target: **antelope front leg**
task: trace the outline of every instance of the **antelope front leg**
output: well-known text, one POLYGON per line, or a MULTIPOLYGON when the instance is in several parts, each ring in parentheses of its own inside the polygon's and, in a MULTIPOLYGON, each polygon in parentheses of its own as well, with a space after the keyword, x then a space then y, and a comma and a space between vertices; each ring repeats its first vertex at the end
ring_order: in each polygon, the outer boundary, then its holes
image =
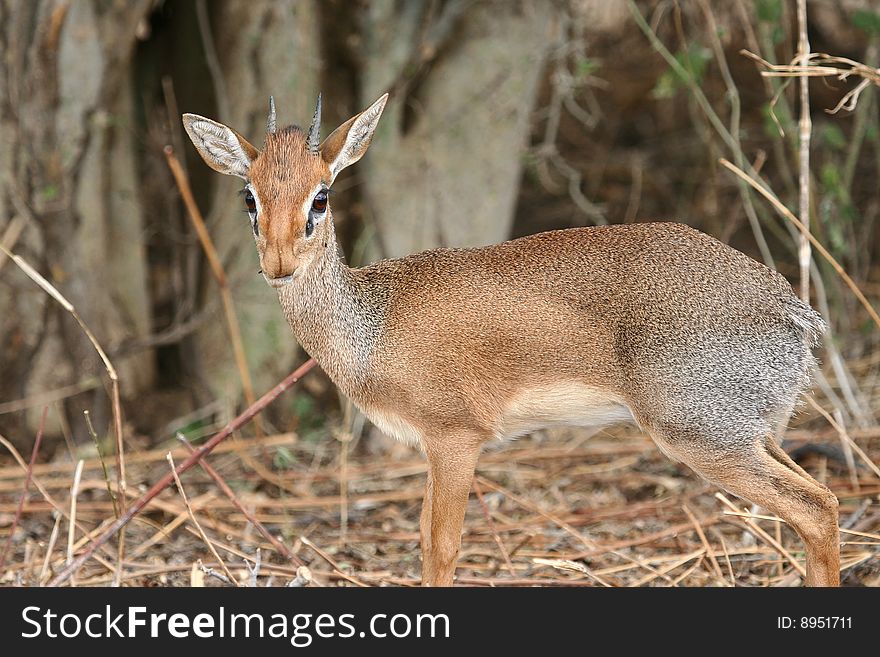
POLYGON ((422 586, 452 586, 461 540, 461 532, 479 450, 479 444, 445 441, 442 445, 432 445, 427 453, 429 468, 425 496, 420 521, 422 556, 422 586))

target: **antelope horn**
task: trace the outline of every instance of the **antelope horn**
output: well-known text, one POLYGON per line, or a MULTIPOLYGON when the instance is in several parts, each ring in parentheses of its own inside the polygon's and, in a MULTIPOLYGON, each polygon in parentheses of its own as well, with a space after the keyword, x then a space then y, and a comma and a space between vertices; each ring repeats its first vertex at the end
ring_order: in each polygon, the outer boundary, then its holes
POLYGON ((312 123, 308 135, 308 145, 309 151, 316 154, 319 152, 320 140, 321 103, 322 97, 320 93, 318 93, 316 107, 312 123))
POLYGON ((276 131, 276 109, 274 100, 274 96, 270 96, 269 103, 270 110, 269 111, 269 115, 267 121, 267 132, 274 134, 276 131))

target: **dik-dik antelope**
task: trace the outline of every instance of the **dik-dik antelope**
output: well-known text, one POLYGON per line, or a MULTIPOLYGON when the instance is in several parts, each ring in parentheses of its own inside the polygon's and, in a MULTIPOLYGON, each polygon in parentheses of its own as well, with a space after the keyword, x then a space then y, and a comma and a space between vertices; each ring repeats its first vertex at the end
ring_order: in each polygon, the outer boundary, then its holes
POLYGON ((643 223, 550 231, 482 248, 436 249, 359 268, 348 268, 339 255, 328 193, 339 172, 364 156, 388 98, 386 94, 320 141, 321 96, 308 134, 296 126, 278 129, 273 101, 262 151, 231 128, 198 115, 184 114, 183 125, 205 162, 216 171, 245 179, 244 198, 265 279, 275 290, 294 335, 344 393, 384 432, 419 447, 428 459, 427 485, 420 521, 424 585, 452 585, 465 511, 481 446, 553 425, 596 425, 625 420, 636 422, 667 456, 684 463, 711 482, 784 518, 806 543, 806 585, 831 586, 839 584, 838 502, 834 495, 789 458, 776 442, 816 364, 811 351, 825 328, 821 316, 795 296, 789 283, 778 273, 695 229, 676 223, 643 223))

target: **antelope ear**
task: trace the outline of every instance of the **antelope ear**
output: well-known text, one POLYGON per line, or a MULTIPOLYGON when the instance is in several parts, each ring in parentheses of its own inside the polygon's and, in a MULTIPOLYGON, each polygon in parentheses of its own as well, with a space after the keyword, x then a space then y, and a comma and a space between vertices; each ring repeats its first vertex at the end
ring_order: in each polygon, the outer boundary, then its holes
POLYGON ((197 150, 207 165, 216 171, 228 175, 234 175, 246 180, 252 162, 260 152, 236 131, 222 124, 198 115, 184 113, 182 120, 186 131, 197 150))
POLYGON ((321 145, 320 150, 322 157, 329 167, 333 178, 343 169, 359 160, 365 153, 371 141, 381 115, 388 99, 387 92, 365 110, 344 123, 331 133, 321 145))

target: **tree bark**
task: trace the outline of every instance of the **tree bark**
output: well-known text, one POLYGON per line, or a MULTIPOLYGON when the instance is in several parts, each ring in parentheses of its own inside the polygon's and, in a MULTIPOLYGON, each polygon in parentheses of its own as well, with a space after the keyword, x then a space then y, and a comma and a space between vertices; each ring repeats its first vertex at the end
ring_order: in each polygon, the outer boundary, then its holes
MULTIPOLYGON (((105 347, 117 339, 149 333, 149 309, 134 157, 129 66, 137 27, 151 6, 150 0, 126 3, 45 1, 24 3, 7 0, 0 5, 2 102, 1 222, 18 215, 26 222, 16 249, 68 297, 105 347)), ((0 342, 16 350, 0 382, 0 399, 15 399, 104 374, 97 355, 72 318, 9 265, 3 268, 0 305, 15 309, 0 320, 0 342)), ((152 383, 150 354, 142 353, 116 362, 124 396, 131 396, 152 383)), ((85 435, 81 411, 91 409, 102 430, 107 416, 106 395, 100 390, 68 399, 64 409, 75 433, 85 435)), ((0 416, 0 426, 22 428, 20 416, 0 416)))
POLYGON ((368 154, 361 164, 366 196, 378 234, 381 256, 398 256, 437 246, 472 246, 502 241, 510 233, 539 74, 543 66, 553 24, 553 3, 511 2, 448 2, 433 17, 430 10, 438 3, 408 2, 401 7, 392 0, 378 0, 370 5, 364 30, 365 54, 361 107, 365 107, 387 89, 393 92, 368 154))
MULTIPOLYGON (((225 3, 208 3, 222 82, 214 89, 228 89, 228 97, 218 99, 217 108, 227 114, 214 117, 239 131, 260 149, 265 134, 269 96, 274 94, 280 126, 312 116, 320 64, 317 9, 312 1, 233 0, 225 3)), ((259 395, 290 371, 299 353, 299 349, 279 308, 277 297, 258 273, 259 263, 250 228, 238 192, 242 182, 210 173, 216 182, 211 210, 210 229, 231 286, 255 393, 259 395)), ((241 384, 232 354, 227 328, 218 303, 216 320, 206 322, 194 342, 199 352, 204 375, 214 394, 236 401, 241 395, 241 384)), ((212 279, 204 283, 212 289, 216 284, 212 279)), ((199 111, 188 107, 185 111, 199 111)))

